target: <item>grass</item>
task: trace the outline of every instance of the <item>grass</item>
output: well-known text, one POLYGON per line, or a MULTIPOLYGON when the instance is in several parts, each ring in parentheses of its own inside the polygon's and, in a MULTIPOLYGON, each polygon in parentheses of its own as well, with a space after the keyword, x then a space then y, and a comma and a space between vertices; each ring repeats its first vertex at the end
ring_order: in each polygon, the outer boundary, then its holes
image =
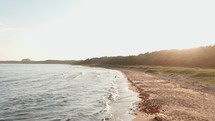
POLYGON ((174 74, 183 75, 189 78, 189 82, 190 81, 203 84, 210 84, 215 85, 215 69, 211 69, 195 68, 176 67, 162 66, 145 66, 141 65, 133 66, 115 65, 94 65, 92 66, 109 67, 115 67, 124 68, 139 69, 144 71, 148 73, 163 73, 174 74))
MULTIPOLYGON (((184 75, 190 78, 190 82, 191 81, 199 83, 211 84, 215 84, 215 69, 209 69, 195 68, 191 68, 175 67, 169 67, 153 66, 136 66, 141 69, 141 68, 147 72, 152 73, 159 72, 166 73, 170 73, 184 75)), ((132 68, 136 68, 135 66, 132 68)))
POLYGON ((130 66, 127 68, 136 68, 144 70, 146 72, 151 73, 155 73, 159 72, 164 73, 170 73, 175 74, 184 75, 190 78, 190 81, 196 82, 198 83, 211 84, 215 85, 215 69, 208 69, 196 68, 192 68, 176 67, 171 67, 155 66, 130 66))

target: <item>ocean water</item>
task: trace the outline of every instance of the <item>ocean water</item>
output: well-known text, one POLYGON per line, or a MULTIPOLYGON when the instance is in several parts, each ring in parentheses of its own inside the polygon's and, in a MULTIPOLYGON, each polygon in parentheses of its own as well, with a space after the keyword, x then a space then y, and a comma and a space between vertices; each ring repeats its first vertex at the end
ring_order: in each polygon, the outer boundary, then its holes
POLYGON ((128 81, 121 72, 107 69, 78 66, 67 65, 37 64, 0 64, 0 121, 131 121, 134 117, 132 114, 133 103, 138 100, 136 93, 128 89, 128 81))

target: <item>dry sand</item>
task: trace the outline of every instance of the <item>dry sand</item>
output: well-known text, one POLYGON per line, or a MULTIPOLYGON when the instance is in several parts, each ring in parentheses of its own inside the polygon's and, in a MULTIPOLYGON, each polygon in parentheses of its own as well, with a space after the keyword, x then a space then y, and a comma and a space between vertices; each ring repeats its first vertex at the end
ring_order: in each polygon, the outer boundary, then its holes
POLYGON ((131 83, 131 89, 135 90, 135 91, 139 92, 139 96, 142 100, 136 103, 138 108, 136 112, 136 118, 132 121, 215 121, 215 95, 210 93, 203 92, 192 88, 186 88, 182 85, 170 79, 161 78, 156 76, 151 75, 139 70, 123 69, 118 69, 126 75, 128 79, 131 83))

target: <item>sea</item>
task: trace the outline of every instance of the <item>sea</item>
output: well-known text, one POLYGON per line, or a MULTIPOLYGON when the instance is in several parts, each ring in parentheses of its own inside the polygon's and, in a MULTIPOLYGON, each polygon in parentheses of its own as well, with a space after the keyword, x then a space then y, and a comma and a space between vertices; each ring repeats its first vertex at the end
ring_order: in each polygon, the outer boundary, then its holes
POLYGON ((130 90, 128 81, 124 75, 120 72, 115 70, 81 66, 54 64, 0 64, 0 121, 131 121, 135 118, 133 114, 135 107, 134 103, 139 99, 137 93, 130 90))

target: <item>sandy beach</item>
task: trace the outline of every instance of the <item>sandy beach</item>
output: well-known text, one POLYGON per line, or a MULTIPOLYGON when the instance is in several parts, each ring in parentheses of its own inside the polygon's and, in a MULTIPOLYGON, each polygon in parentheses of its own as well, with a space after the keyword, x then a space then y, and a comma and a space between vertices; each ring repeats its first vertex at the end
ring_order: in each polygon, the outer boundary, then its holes
POLYGON ((189 86, 185 83, 179 83, 172 78, 168 77, 162 77, 146 73, 140 70, 128 69, 117 69, 125 74, 131 84, 130 88, 135 91, 139 93, 139 97, 141 98, 141 101, 137 102, 137 110, 135 114, 136 118, 132 121, 215 121, 215 96, 213 90, 208 92, 203 90, 195 89, 195 86, 189 88, 189 86))

